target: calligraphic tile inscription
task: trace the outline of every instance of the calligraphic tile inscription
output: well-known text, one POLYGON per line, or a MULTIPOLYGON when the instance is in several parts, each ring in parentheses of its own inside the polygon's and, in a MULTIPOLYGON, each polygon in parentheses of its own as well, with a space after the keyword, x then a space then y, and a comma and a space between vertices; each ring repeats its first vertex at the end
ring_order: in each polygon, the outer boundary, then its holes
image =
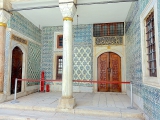
POLYGON ((28 45, 26 44, 28 44, 27 40, 24 39, 20 37, 13 34, 11 35, 11 39, 21 43, 24 44, 28 45))
POLYGON ((108 36, 106 37, 96 37, 95 44, 98 45, 123 45, 123 37, 121 36, 108 36))

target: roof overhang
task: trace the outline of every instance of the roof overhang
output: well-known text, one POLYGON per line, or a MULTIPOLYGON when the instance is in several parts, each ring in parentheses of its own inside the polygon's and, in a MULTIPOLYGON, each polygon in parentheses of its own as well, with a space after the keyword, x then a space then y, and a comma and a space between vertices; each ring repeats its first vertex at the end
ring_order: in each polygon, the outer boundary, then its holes
MULTIPOLYGON (((125 20, 131 5, 134 0, 128 0, 129 2, 125 2, 127 0, 123 0, 124 2, 117 2, 122 0, 92 0, 92 2, 89 0, 77 0, 77 11, 75 17, 74 15, 74 19, 73 24, 90 24, 99 23, 118 22, 124 22, 125 20), (105 2, 102 4, 95 4, 81 5, 79 4, 88 3, 96 3, 98 2, 105 2), (77 18, 77 14, 78 16, 78 21, 77 18)), ((63 24, 63 20, 62 15, 58 6, 59 6, 59 1, 57 0, 12 0, 12 4, 13 10, 17 9, 17 11, 37 26, 62 26, 63 24), (22 10, 25 8, 31 8, 28 10, 22 10), (39 7, 39 9, 34 9, 32 8, 37 8, 35 7, 39 7), (44 8, 47 7, 49 8, 44 8), (18 10, 19 8, 19 12, 18 10)))

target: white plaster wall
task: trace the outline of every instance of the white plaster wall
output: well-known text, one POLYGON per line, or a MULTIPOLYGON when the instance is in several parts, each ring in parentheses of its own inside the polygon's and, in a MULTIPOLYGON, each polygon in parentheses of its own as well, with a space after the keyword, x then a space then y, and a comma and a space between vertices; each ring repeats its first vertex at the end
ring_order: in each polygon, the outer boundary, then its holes
MULTIPOLYGON (((113 52, 117 54, 121 57, 121 78, 122 76, 121 80, 124 82, 126 82, 126 69, 125 62, 126 64, 125 53, 125 43, 123 42, 123 45, 109 45, 111 46, 105 45, 95 45, 95 38, 93 38, 93 80, 97 80, 97 59, 99 56, 100 55, 105 52, 113 52)), ((99 91, 98 90, 97 84, 94 84, 93 91, 95 92, 99 91)), ((126 85, 124 84, 122 84, 122 92, 126 92, 126 85)), ((123 39, 124 42, 125 40, 123 39)))

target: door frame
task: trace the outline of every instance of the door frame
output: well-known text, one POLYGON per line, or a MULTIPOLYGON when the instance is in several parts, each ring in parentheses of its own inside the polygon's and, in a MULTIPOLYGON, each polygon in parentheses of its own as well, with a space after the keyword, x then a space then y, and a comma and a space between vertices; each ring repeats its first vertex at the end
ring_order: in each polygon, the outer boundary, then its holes
MULTIPOLYGON (((15 54, 19 56, 17 60, 18 60, 18 62, 20 61, 20 64, 21 65, 20 68, 21 68, 21 71, 19 71, 19 73, 18 73, 21 77, 20 79, 22 79, 22 68, 23 68, 23 52, 22 52, 21 48, 19 48, 18 46, 14 47, 14 49, 12 50, 12 63, 13 63, 13 59, 15 61, 15 59, 17 56, 13 58, 13 55, 15 54), (15 50, 15 48, 17 48, 17 50, 15 50), (13 53, 15 53, 13 54, 13 53), (13 51, 14 51, 14 52, 13 51)), ((22 91, 22 81, 17 81, 17 93, 18 93, 22 91), (20 82, 20 91, 18 90, 18 84, 20 82)), ((15 82, 15 79, 12 79, 12 74, 13 72, 12 71, 14 67, 13 67, 13 64, 12 64, 12 66, 11 66, 11 83, 13 83, 13 80, 15 82)), ((11 88, 10 89, 11 91, 10 92, 11 92, 11 94, 14 94, 14 93, 12 93, 12 88, 13 86, 15 87, 13 84, 11 84, 11 88)), ((17 62, 17 61, 16 61, 17 62)), ((17 63, 16 64, 17 64, 17 63)), ((16 68, 17 69, 17 68, 16 68)))
MULTIPOLYGON (((97 81, 98 73, 98 66, 97 61, 98 63, 98 57, 102 54, 106 52, 111 52, 115 53, 121 57, 121 80, 122 82, 126 82, 126 69, 125 62, 126 64, 125 60, 125 56, 123 54, 116 50, 110 49, 106 49, 102 50, 96 53, 93 58, 93 80, 96 81, 97 81)), ((126 93, 126 86, 127 85, 123 84, 122 83, 121 88, 122 93, 126 93)), ((98 84, 94 84, 93 88, 94 92, 98 92, 98 84)))
MULTIPOLYGON (((7 88, 8 93, 7 91, 7 95, 11 95, 11 89, 10 91, 11 87, 10 89, 11 83, 11 76, 12 70, 11 72, 12 68, 12 52, 15 47, 19 47, 23 53, 22 58, 22 79, 25 79, 27 76, 27 52, 28 54, 27 50, 27 46, 25 45, 23 45, 17 42, 18 41, 13 41, 12 39, 10 53, 9 63, 9 67, 8 65, 9 69, 9 73, 8 71, 9 75, 9 80, 7 88)), ((25 92, 26 85, 24 81, 22 81, 21 86, 21 92, 18 93, 25 92)))

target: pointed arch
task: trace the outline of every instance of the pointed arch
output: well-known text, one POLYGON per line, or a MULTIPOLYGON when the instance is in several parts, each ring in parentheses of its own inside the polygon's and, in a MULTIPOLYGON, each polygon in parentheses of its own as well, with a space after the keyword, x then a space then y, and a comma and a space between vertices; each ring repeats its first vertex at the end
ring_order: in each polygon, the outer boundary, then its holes
MULTIPOLYGON (((11 83, 12 79, 11 81, 12 77, 12 60, 13 54, 12 56, 14 49, 19 48, 19 50, 23 53, 22 56, 22 77, 20 78, 25 79, 27 76, 27 63, 28 49, 27 50, 28 46, 26 45, 24 45, 19 43, 15 41, 12 41, 11 44, 10 54, 8 66, 9 67, 8 70, 8 74, 9 76, 7 82, 8 80, 7 84, 8 82, 7 87, 7 95, 10 95, 11 93, 11 83)), ((26 86, 25 82, 23 80, 21 84, 21 88, 20 92, 25 92, 26 86)))

